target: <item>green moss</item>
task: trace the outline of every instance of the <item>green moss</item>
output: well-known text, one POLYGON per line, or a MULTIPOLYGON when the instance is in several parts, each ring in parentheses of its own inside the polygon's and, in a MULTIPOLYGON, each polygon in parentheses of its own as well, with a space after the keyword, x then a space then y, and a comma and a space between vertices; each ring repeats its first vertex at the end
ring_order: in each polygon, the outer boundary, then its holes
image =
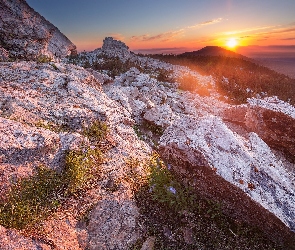
POLYGON ((38 127, 50 130, 57 133, 64 132, 69 132, 73 130, 65 123, 67 122, 60 124, 56 124, 52 122, 48 121, 39 120, 34 124, 37 128, 38 127))
POLYGON ((60 199, 58 195, 60 193, 65 189, 65 185, 62 176, 53 170, 43 167, 39 167, 35 176, 22 179, 12 186, 11 190, 7 198, 7 202, 0 204, 0 224, 8 228, 22 229, 28 226, 31 226, 41 221, 49 216, 60 204, 60 199))
POLYGON ((94 149, 88 148, 82 151, 71 151, 67 152, 65 159, 66 164, 64 170, 60 173, 45 167, 39 167, 36 174, 33 176, 19 180, 16 184, 12 186, 11 190, 7 196, 6 202, 0 202, 0 224, 8 228, 24 229, 33 227, 44 220, 54 212, 68 197, 73 195, 78 196, 80 191, 87 189, 99 173, 99 166, 103 159, 103 153, 97 148, 94 149))

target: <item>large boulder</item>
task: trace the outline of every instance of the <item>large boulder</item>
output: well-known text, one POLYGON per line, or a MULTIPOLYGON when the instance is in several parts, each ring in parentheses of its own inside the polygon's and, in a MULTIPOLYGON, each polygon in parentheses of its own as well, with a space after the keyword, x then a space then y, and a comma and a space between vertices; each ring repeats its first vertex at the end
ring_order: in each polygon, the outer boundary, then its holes
POLYGON ((274 97, 270 98, 260 99, 250 99, 248 105, 233 106, 225 110, 223 114, 223 119, 230 122, 240 125, 248 131, 257 133, 270 147, 283 152, 291 162, 295 162, 295 108, 288 104, 274 97))
POLYGON ((227 213, 235 219, 250 223, 264 229, 268 234, 281 237, 285 235, 293 236, 287 227, 295 232, 295 197, 294 174, 286 168, 282 161, 276 157, 266 143, 255 133, 248 133, 244 138, 233 131, 217 116, 206 116, 202 118, 196 118, 188 116, 180 119, 166 129, 160 140, 160 150, 165 159, 173 165, 175 170, 185 178, 204 197, 220 202, 227 213))
POLYGON ((76 53, 76 46, 52 24, 39 14, 32 9, 26 2, 25 0, 15 0, 11 1, 7 0, 0 1, 0 46, 9 51, 10 57, 30 60, 46 56, 55 59, 62 58, 71 54, 76 53))

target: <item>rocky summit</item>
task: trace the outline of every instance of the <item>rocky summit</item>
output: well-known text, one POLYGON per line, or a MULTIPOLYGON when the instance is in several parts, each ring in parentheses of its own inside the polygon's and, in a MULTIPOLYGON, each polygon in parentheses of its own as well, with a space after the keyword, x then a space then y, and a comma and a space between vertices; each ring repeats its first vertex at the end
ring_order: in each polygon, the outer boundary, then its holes
POLYGON ((0 2, 0 50, 4 49, 8 51, 11 58, 34 59, 46 56, 53 59, 56 59, 64 57, 72 53, 76 53, 76 46, 53 25, 38 13, 33 10, 26 2, 25 0, 4 0, 0 2))
POLYGON ((234 104, 217 89, 214 77, 203 75, 185 66, 175 65, 145 56, 136 55, 122 42, 109 37, 105 39, 102 48, 66 57, 76 47, 52 25, 21 0, 9 1, 0 2, 0 30, 1 34, 0 67, 0 249, 196 249, 295 249, 295 151, 294 147, 295 109, 291 104, 272 96, 249 98, 245 104, 234 104), (53 62, 45 62, 38 60, 39 54, 60 59, 53 62), (187 82, 195 84, 192 89, 187 82), (20 58, 11 62, 11 57, 20 58))

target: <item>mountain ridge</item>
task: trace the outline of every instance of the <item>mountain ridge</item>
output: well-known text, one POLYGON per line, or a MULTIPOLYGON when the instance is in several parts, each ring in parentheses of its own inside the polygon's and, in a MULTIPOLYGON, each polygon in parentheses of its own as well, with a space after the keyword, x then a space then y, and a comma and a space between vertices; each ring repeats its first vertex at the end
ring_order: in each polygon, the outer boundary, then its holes
POLYGON ((199 50, 190 52, 186 52, 179 55, 188 56, 222 56, 229 57, 246 59, 250 60, 250 58, 247 58, 247 57, 230 50, 217 46, 205 46, 205 47, 199 50))

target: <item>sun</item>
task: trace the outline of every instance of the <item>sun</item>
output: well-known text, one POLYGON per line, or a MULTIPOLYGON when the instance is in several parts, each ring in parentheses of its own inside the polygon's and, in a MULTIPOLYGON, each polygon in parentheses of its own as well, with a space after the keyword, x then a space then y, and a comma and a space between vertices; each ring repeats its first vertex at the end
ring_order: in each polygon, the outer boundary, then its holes
POLYGON ((236 38, 231 38, 227 40, 226 45, 228 48, 235 48, 238 44, 238 42, 236 38))

